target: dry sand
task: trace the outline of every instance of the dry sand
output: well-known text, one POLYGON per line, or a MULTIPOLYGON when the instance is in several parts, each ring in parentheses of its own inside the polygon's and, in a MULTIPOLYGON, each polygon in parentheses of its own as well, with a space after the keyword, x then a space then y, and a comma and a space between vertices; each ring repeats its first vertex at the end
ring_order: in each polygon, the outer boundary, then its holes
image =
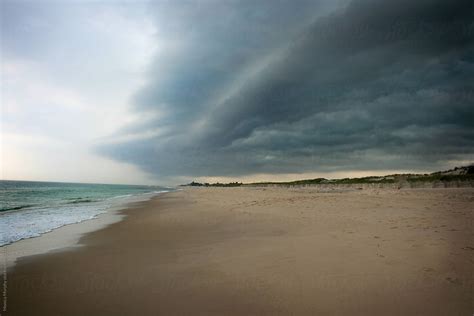
POLYGON ((190 188, 178 192, 168 193, 124 212, 127 216, 124 220, 84 236, 81 240, 84 247, 20 259, 8 274, 7 315, 331 315, 473 315, 473 279, 474 247, 473 225, 474 189, 366 190, 343 192, 319 192, 310 188, 293 189, 275 188, 190 188))

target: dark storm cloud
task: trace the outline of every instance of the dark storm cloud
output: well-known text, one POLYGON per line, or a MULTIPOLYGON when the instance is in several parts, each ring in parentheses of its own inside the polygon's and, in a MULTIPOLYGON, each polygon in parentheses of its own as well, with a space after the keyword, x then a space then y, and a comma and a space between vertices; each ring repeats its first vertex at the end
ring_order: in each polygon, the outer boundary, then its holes
POLYGON ((287 2, 235 3, 231 2, 190 4, 178 7, 172 5, 155 7, 163 32, 176 37, 176 44, 158 55, 150 73, 149 84, 134 98, 134 109, 140 113, 160 113, 156 117, 122 130, 121 136, 137 136, 131 140, 103 145, 100 150, 114 158, 133 163, 156 175, 232 176, 245 174, 368 169, 425 169, 445 166, 447 162, 472 159, 474 152, 474 1, 406 1, 354 0, 348 6, 317 17, 330 8, 322 3, 302 2, 296 7, 287 2))

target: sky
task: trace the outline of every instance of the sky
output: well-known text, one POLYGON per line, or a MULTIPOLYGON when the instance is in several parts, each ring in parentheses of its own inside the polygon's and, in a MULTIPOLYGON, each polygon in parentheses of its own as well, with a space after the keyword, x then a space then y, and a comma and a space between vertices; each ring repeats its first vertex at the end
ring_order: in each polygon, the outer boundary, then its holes
POLYGON ((174 184, 192 181, 271 181, 321 177, 332 178, 406 172, 431 172, 474 162, 474 2, 470 0, 344 0, 174 1, 43 1, 1 0, 1 151, 3 179, 45 180, 112 183, 174 184))

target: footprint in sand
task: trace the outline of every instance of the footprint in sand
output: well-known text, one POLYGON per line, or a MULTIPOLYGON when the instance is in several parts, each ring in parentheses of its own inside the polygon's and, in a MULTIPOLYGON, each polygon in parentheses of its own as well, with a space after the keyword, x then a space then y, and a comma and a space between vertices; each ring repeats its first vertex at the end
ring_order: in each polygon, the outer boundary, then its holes
POLYGON ((456 278, 447 277, 446 280, 451 283, 457 285, 461 285, 462 283, 462 281, 460 279, 456 278))

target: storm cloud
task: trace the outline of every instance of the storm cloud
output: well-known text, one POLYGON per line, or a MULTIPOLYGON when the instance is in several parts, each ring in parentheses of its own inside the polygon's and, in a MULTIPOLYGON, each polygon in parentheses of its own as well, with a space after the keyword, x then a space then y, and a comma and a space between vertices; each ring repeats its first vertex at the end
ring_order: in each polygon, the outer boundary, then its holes
POLYGON ((299 173, 319 171, 404 169, 423 170, 445 167, 454 162, 474 160, 474 2, 469 0, 448 1, 442 0, 398 1, 354 0, 350 2, 285 1, 161 2, 150 6, 157 29, 156 38, 159 48, 147 72, 147 82, 131 101, 132 109, 141 119, 121 130, 98 146, 99 152, 114 159, 131 163, 156 176, 238 176, 259 173, 299 173))

